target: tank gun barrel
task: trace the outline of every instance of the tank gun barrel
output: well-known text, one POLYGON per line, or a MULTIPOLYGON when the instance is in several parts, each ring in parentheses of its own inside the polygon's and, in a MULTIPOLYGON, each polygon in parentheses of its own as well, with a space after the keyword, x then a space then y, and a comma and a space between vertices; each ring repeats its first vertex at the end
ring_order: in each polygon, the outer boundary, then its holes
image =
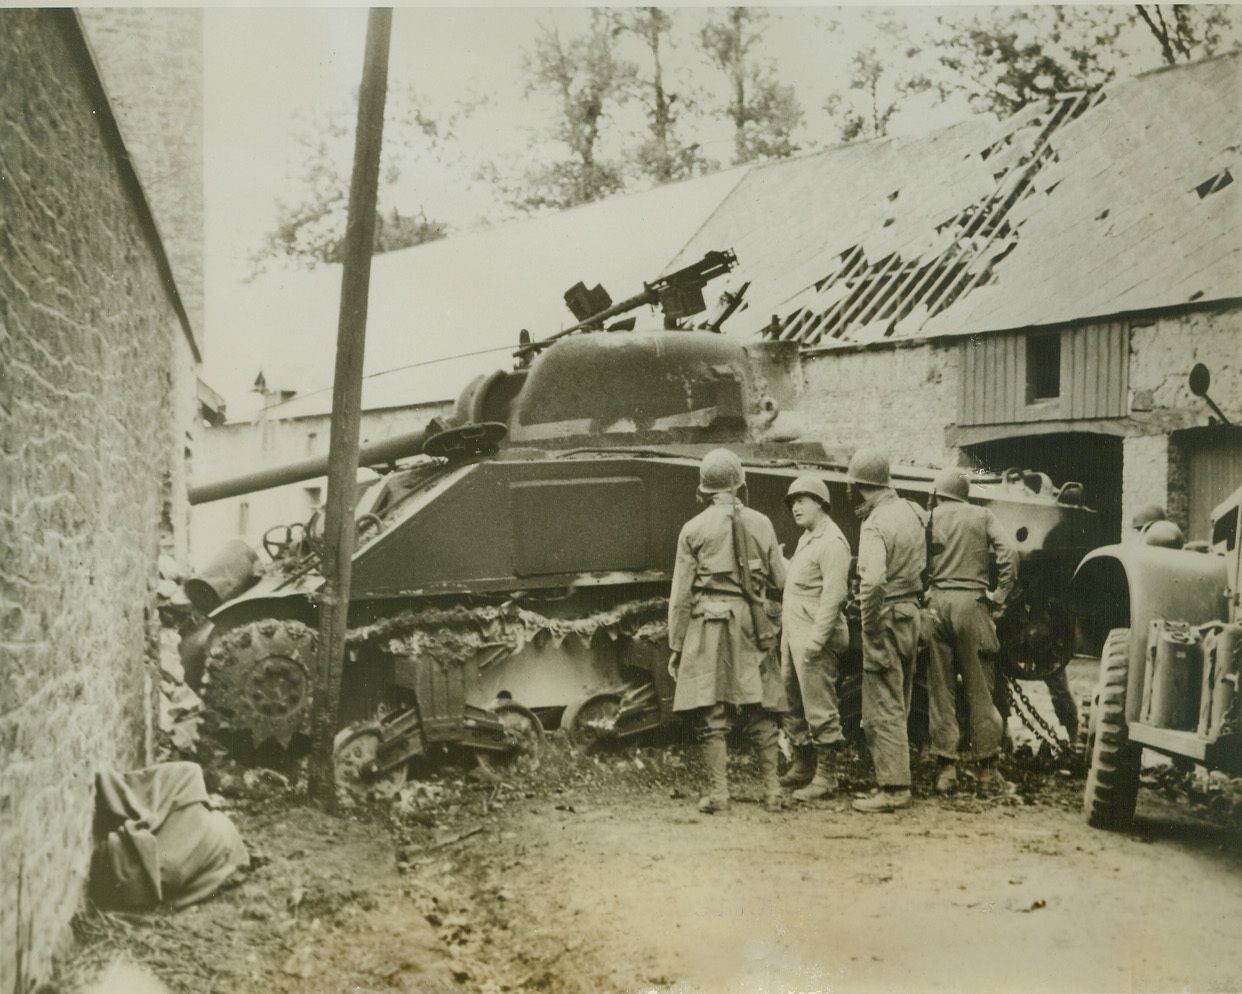
MULTIPOLYGON (((189 504, 195 505, 272 488, 328 475, 328 457, 324 456, 210 483, 190 487, 188 492, 189 504)), ((362 447, 359 452, 359 467, 383 465, 400 459, 422 454, 424 445, 434 432, 429 427, 417 432, 402 434, 362 447)))
POLYGON ((671 317, 685 316, 702 310, 701 297, 695 309, 687 309, 684 291, 700 291, 707 282, 727 273, 737 265, 737 258, 732 250, 707 252, 701 260, 645 285, 642 292, 612 305, 557 333, 539 341, 522 345, 513 355, 522 360, 562 338, 582 329, 597 325, 606 320, 645 305, 663 304, 667 315, 671 317))

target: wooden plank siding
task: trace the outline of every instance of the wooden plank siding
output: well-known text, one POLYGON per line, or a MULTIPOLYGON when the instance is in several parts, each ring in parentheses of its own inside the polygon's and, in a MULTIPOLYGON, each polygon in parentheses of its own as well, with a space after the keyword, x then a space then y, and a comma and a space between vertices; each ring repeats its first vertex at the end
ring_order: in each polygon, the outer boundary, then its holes
POLYGON ((1127 414, 1129 328, 1123 321, 1061 329, 1060 333, 1060 396, 1028 404, 1027 349, 1028 333, 1002 334, 973 337, 962 342, 962 391, 959 404, 959 425, 983 425, 1035 421, 1092 419, 1122 417, 1127 414))

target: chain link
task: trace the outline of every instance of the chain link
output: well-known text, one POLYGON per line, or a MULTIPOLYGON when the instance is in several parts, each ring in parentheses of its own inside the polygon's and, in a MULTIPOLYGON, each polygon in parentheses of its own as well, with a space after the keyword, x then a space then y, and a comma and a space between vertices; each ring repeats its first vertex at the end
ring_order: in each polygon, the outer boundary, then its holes
POLYGON ((1061 738, 1050 724, 1046 721, 1023 691, 1017 679, 1006 679, 1006 688, 1012 712, 1017 714, 1022 723, 1036 738, 1041 739, 1056 748, 1058 757, 1069 753, 1073 750, 1073 743, 1061 738))

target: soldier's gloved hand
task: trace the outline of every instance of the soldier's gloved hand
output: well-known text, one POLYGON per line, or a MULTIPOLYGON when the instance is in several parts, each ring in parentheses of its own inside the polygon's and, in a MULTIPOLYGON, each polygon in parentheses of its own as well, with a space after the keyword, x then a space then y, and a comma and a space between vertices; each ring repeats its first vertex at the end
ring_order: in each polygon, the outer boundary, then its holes
POLYGON ((677 681, 681 657, 681 652, 675 651, 671 653, 667 667, 668 675, 675 681, 677 681))
POLYGON ((986 599, 989 609, 994 620, 998 620, 1005 614, 1005 607, 1004 603, 998 602, 989 594, 986 599))

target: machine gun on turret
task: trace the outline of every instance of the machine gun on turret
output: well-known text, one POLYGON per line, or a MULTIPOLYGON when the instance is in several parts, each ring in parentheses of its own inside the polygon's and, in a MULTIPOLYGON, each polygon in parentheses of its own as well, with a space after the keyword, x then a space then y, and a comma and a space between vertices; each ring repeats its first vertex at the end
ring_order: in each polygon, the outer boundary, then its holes
POLYGON ((674 329, 678 320, 703 312, 707 308, 702 291, 708 282, 731 271, 738 264, 733 250, 707 252, 700 261, 645 284, 642 292, 615 304, 600 284, 589 290, 581 281, 564 294, 566 304, 580 322, 540 341, 523 343, 513 355, 525 364, 532 356, 556 341, 577 331, 588 329, 601 330, 605 321, 645 305, 653 306, 659 304, 664 315, 666 328, 674 329))

